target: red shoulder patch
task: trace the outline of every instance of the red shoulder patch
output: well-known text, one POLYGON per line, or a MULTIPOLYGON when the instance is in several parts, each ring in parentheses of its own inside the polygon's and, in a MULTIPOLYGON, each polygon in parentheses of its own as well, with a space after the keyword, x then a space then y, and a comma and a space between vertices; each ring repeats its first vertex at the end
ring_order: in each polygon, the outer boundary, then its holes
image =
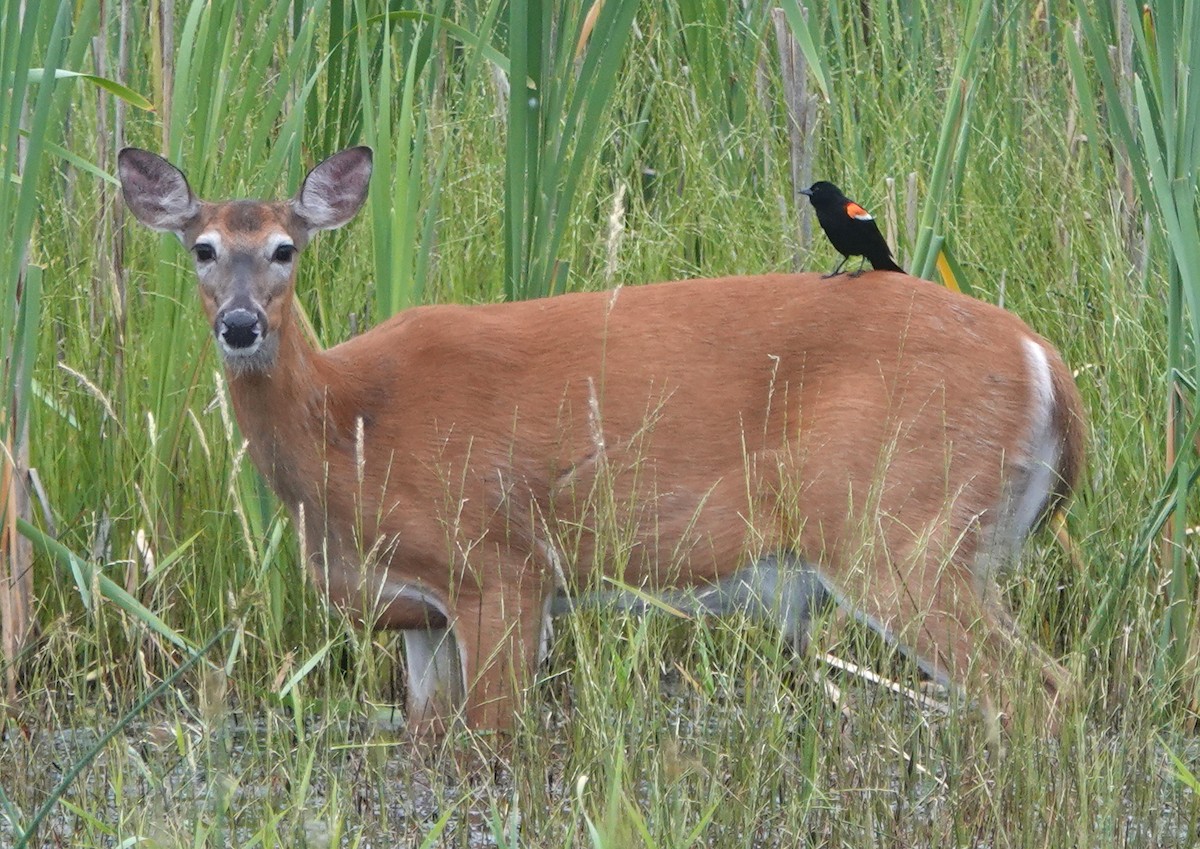
POLYGON ((848 201, 846 207, 846 213, 851 217, 860 220, 873 220, 871 215, 863 208, 853 201, 848 201))

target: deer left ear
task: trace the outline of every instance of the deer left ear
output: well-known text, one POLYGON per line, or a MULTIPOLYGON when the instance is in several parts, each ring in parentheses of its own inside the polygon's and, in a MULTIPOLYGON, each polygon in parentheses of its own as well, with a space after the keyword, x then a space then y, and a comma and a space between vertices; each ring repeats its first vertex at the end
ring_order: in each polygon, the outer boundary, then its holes
POLYGON ((308 174, 296 195, 290 202, 293 210, 307 226, 309 237, 319 231, 339 228, 351 220, 365 202, 372 170, 373 154, 369 147, 361 146, 342 151, 321 162, 308 174))
POLYGON ((151 152, 135 148, 124 148, 118 155, 118 170, 124 198, 129 209, 138 220, 154 230, 173 232, 182 240, 184 231, 199 213, 200 203, 192 192, 183 173, 161 157, 151 152))

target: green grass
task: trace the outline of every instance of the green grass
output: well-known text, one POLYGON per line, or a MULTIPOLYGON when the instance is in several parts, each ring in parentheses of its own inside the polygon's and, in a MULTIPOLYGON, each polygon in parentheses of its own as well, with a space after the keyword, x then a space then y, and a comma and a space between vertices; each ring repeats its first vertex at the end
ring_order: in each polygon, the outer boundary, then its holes
MULTIPOLYGON (((1083 563, 1074 569, 1047 533, 1031 544, 1012 592, 1026 628, 1082 676, 1084 694, 1053 741, 1020 712, 999 750, 969 709, 942 717, 787 651, 772 634, 742 623, 686 623, 592 611, 561 621, 549 662, 522 718, 508 768, 493 774, 469 764, 470 738, 437 757, 418 758, 396 730, 403 652, 393 634, 365 635, 329 614, 299 570, 294 530, 242 455, 186 259, 171 240, 122 224, 111 185, 42 148, 29 259, 43 270, 36 338, 5 312, 3 341, 34 338, 33 388, 22 390, 32 464, 47 493, 30 520, 75 555, 75 572, 42 552, 34 559, 38 637, 21 656, 18 696, 7 699, 0 756, 0 844, 36 813, 73 763, 83 767, 30 845, 279 846, 691 846, 831 845, 1146 846, 1191 843, 1200 817, 1194 785, 1195 658, 1163 642, 1178 560, 1138 556, 1136 541, 1153 529, 1163 489, 1172 237, 1151 216, 1145 265, 1128 248, 1131 216, 1118 203, 1114 151, 1120 151, 1071 68, 1103 91, 1092 53, 1070 56, 1074 3, 991 5, 977 51, 959 71, 973 86, 965 124, 956 125, 950 92, 974 30, 955 4, 871 0, 865 28, 858 3, 814 5, 807 22, 830 91, 809 139, 814 171, 896 225, 906 268, 921 250, 922 224, 949 247, 978 297, 1005 304, 1058 346, 1074 369, 1090 416, 1087 475, 1068 522, 1083 563), (93 744, 188 658, 188 651, 148 625, 139 604, 194 646, 229 628, 207 657, 96 753, 93 744), (843 689, 845 713, 825 695, 819 674, 843 689), (916 229, 906 217, 908 175, 915 174, 916 229)), ((830 269, 837 258, 821 238, 799 245, 771 16, 717 2, 642 3, 611 68, 612 91, 580 86, 573 35, 509 41, 513 22, 542 14, 541 4, 444 2, 440 21, 412 14, 381 18, 381 3, 332 1, 302 6, 200 1, 175 6, 176 77, 167 109, 151 39, 150 4, 130 1, 129 66, 118 64, 119 4, 82 3, 58 59, 73 70, 94 71, 84 45, 97 34, 108 74, 152 100, 157 112, 125 111, 123 137, 115 137, 116 99, 91 87, 60 82, 47 140, 110 173, 122 143, 168 151, 204 197, 289 193, 310 164, 343 145, 386 144, 393 169, 377 175, 370 206, 349 228, 317 238, 302 262, 299 301, 327 345, 412 302, 481 302, 529 292, 787 269, 830 269), (559 110, 523 132, 548 146, 520 159, 503 131, 517 109, 499 89, 491 60, 528 44, 513 67, 555 69, 545 99, 559 110), (574 103, 584 123, 563 125, 574 103)), ((912 673, 856 629, 831 625, 822 647, 904 677, 912 673)), ((32 68, 50 51, 51 9, 33 41, 32 68)), ((1195 564, 1195 543, 1183 536, 1183 563, 1195 564)))

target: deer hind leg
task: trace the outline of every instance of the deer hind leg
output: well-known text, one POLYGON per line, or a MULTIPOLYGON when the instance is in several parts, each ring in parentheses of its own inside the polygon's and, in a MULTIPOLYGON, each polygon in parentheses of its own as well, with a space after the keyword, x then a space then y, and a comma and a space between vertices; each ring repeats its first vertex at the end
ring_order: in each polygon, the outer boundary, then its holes
MULTIPOLYGON (((1047 721, 1052 729, 1056 728, 1063 711, 1073 695, 1073 678, 1067 669, 1021 631, 1003 597, 999 588, 993 583, 986 594, 984 604, 988 617, 989 628, 988 632, 989 644, 984 647, 986 653, 1020 663, 1031 663, 1037 668, 1042 684, 1043 709, 1047 721)), ((1004 698, 999 707, 1005 717, 1011 717, 1016 702, 1010 685, 1002 691, 1004 698)))
POLYGON ((868 620, 909 655, 913 656, 927 673, 946 684, 957 684, 981 700, 986 713, 999 714, 1001 721, 1012 716, 1016 704, 1030 699, 1019 691, 1021 666, 1032 663, 1040 675, 1047 718, 1053 723, 1072 686, 1069 672, 1021 632, 990 572, 968 559, 955 556, 948 559, 918 558, 915 566, 904 574, 893 568, 883 580, 870 595, 874 603, 867 607, 868 620))
MULTIPOLYGON (((1070 672, 1021 630, 994 576, 1014 566, 1024 539, 1032 531, 1033 519, 1025 522, 1018 512, 1012 512, 1008 520, 992 530, 990 537, 975 555, 972 566, 988 627, 989 643, 985 648, 989 653, 1034 666, 1039 672, 1048 720, 1053 728, 1066 704, 1073 696, 1074 682, 1070 672)), ((999 705, 1006 715, 1011 717, 1013 704, 1011 698, 999 705)), ((1028 516, 1035 517, 1037 513, 1029 512, 1028 516)))

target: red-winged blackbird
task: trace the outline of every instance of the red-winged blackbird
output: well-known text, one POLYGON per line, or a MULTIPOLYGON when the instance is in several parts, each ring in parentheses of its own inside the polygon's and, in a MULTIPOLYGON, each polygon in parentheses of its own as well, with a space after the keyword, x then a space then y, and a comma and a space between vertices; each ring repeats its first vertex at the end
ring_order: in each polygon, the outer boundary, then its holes
POLYGON ((824 277, 832 277, 838 275, 850 256, 860 256, 864 258, 859 267, 851 276, 855 277, 862 273, 862 265, 869 260, 875 270, 889 270, 903 273, 903 269, 894 262, 889 248, 872 216, 862 207, 845 196, 837 186, 825 181, 819 181, 801 192, 810 198, 821 227, 832 244, 844 257, 834 270, 824 277))

